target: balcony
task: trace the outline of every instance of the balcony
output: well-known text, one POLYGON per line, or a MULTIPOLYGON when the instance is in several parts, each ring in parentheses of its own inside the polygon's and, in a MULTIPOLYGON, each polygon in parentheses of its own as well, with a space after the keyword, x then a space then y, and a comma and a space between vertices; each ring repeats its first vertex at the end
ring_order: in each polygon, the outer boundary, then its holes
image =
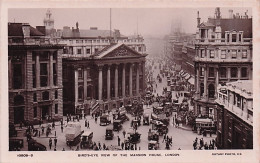
POLYGON ((239 63, 243 62, 241 63, 245 62, 244 63, 248 62, 252 62, 252 59, 250 58, 239 58, 233 59, 229 58, 231 59, 227 58, 226 59, 216 58, 205 58, 207 57, 202 58, 197 56, 195 56, 195 61, 208 62, 219 62, 217 63, 222 62, 237 62, 239 63))
POLYGON ((214 45, 252 45, 252 38, 245 38, 241 41, 243 42, 226 42, 226 39, 210 39, 204 38, 202 39, 196 39, 196 44, 203 45, 209 45, 207 44, 214 45))

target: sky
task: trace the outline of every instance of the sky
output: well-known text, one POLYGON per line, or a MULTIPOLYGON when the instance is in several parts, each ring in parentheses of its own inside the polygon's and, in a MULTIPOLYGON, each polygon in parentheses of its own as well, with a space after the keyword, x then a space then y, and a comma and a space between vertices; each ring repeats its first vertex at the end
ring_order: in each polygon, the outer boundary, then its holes
MULTIPOLYGON (((166 35, 170 33, 172 28, 176 27, 181 26, 182 31, 188 33, 196 33, 197 17, 197 11, 200 11, 201 22, 206 21, 208 17, 213 17, 215 12, 215 8, 111 8, 112 14, 111 13, 112 20, 112 29, 120 29, 121 34, 129 36, 137 33, 146 36, 162 36, 166 35)), ((57 29, 61 29, 65 26, 73 27, 75 28, 77 21, 79 24, 79 29, 88 29, 91 27, 98 27, 98 29, 110 29, 110 9, 108 8, 50 8, 54 22, 54 27, 57 29)), ((43 25, 43 20, 46 14, 47 8, 21 8, 17 9, 9 9, 8 14, 8 21, 10 22, 25 23, 29 23, 32 27, 43 25)), ((239 12, 242 16, 246 10, 248 10, 248 14, 251 18, 252 12, 251 8, 220 8, 222 17, 228 17, 228 10, 231 9, 236 13, 239 12)))

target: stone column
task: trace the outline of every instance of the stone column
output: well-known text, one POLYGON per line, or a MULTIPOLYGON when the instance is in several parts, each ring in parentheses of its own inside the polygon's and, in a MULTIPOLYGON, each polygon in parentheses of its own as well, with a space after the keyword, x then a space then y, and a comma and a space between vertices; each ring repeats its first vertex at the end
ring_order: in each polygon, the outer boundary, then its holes
POLYGON ((207 99, 207 74, 208 70, 207 72, 207 66, 205 66, 204 71, 204 98, 207 99))
POLYGON ((133 95, 132 90, 133 81, 132 74, 132 68, 133 66, 131 62, 129 69, 129 96, 132 96, 133 95))
POLYGON ((111 88, 110 87, 110 80, 111 82, 110 75, 110 66, 112 65, 108 65, 107 76, 107 99, 110 100, 110 94, 111 96, 110 92, 111 88))
POLYGON ((115 98, 118 98, 118 65, 115 65, 115 84, 114 82, 115 86, 114 90, 115 92, 115 98))
POLYGON ((76 68, 75 67, 74 74, 75 88, 75 104, 79 103, 78 102, 78 69, 76 68))
POLYGON ((231 75, 231 68, 229 66, 227 69, 227 75, 228 81, 230 81, 231 75))
POLYGON ((122 69, 122 97, 125 97, 125 64, 123 64, 122 69))
POLYGON ((146 83, 145 82, 146 78, 145 73, 145 62, 142 62, 142 66, 143 70, 142 68, 143 73, 142 71, 143 75, 143 79, 142 84, 143 84, 143 88, 142 92, 144 92, 146 88, 146 83))
POLYGON ((87 72, 87 68, 85 66, 84 71, 84 100, 87 100, 87 74, 88 76, 87 72))
POLYGON ((215 80, 216 84, 216 90, 217 92, 217 87, 219 83, 219 68, 216 68, 216 76, 215 80))
POLYGON ((196 75, 197 73, 196 78, 197 76, 196 80, 196 84, 197 90, 196 89, 197 93, 200 93, 200 86, 199 81, 200 77, 199 70, 199 64, 196 68, 196 75))
POLYGON ((238 67, 238 74, 237 75, 239 81, 241 77, 241 69, 242 68, 238 67))
POLYGON ((138 62, 136 65, 137 66, 136 77, 136 94, 138 97, 139 93, 139 82, 140 84, 139 79, 139 66, 140 66, 138 62))
POLYGON ((53 52, 50 52, 49 55, 49 86, 52 87, 53 85, 53 52))
POLYGON ((102 100, 102 88, 103 90, 102 85, 103 85, 102 80, 103 80, 102 77, 102 70, 103 66, 99 65, 98 67, 99 71, 99 75, 98 82, 99 86, 98 84, 98 91, 99 89, 98 94, 99 92, 98 97, 99 97, 98 100, 102 100))

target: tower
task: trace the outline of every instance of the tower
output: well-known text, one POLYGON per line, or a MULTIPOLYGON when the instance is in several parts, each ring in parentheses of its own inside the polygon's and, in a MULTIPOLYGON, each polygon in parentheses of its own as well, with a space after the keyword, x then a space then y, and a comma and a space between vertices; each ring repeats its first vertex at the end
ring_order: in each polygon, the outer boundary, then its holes
POLYGON ((51 16, 52 14, 49 8, 46 13, 46 17, 45 17, 43 22, 45 27, 46 27, 46 30, 50 30, 50 32, 53 28, 54 30, 54 20, 51 16))

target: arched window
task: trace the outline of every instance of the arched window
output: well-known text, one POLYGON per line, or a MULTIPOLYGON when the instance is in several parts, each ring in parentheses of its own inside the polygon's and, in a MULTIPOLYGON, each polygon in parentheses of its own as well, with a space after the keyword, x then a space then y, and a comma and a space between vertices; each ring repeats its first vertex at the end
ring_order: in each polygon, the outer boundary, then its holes
POLYGON ((202 82, 200 85, 200 96, 203 96, 204 90, 204 84, 202 82))
POLYGON ((14 105, 23 105, 24 103, 24 97, 22 95, 18 95, 14 97, 14 105))
POLYGON ((90 85, 88 86, 87 87, 87 97, 92 97, 92 86, 90 85))
POLYGON ((215 86, 212 84, 211 83, 208 87, 208 90, 209 98, 214 98, 215 94, 215 86))
POLYGON ((83 100, 84 98, 84 89, 81 85, 78 89, 78 99, 79 99, 83 100))

